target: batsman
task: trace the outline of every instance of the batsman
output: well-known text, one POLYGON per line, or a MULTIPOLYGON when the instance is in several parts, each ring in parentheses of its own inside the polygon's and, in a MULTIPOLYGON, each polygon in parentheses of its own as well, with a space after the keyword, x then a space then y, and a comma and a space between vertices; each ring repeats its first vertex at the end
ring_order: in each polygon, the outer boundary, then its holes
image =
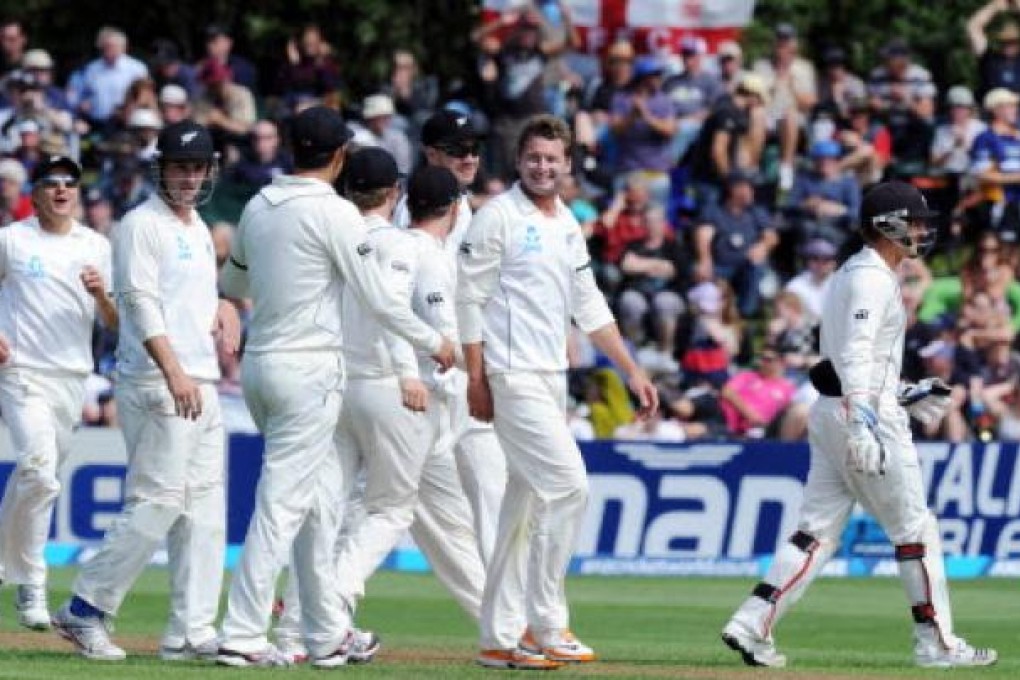
POLYGON ((932 377, 913 385, 900 382, 906 318, 896 269, 905 258, 921 258, 934 241, 935 230, 928 223, 933 215, 918 189, 901 181, 877 184, 863 198, 860 235, 865 243, 836 272, 821 322, 821 352, 825 359, 811 371, 812 380, 822 395, 812 407, 809 418, 810 467, 797 530, 778 550, 770 570, 725 626, 721 639, 749 665, 782 667, 787 659, 777 652, 772 632, 782 617, 805 591, 835 551, 852 508, 857 501, 879 522, 892 544, 913 620, 914 659, 922 667, 988 666, 998 659, 994 649, 976 648, 954 634, 951 607, 945 575, 938 521, 927 505, 919 458, 911 437, 909 417, 931 424, 941 419, 950 403, 947 386, 932 377))

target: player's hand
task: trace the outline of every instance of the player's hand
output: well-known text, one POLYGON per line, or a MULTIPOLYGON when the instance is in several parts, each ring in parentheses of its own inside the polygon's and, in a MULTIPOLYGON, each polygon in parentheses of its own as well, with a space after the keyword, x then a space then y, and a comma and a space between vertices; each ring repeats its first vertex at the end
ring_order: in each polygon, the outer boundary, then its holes
POLYGON ((656 413, 659 407, 659 398, 657 389, 642 370, 639 369, 628 377, 627 383, 629 388, 638 400, 639 408, 637 414, 638 420, 645 420, 656 413))
POLYGON ((80 278, 87 292, 94 298, 99 299, 107 294, 105 283, 101 274, 96 268, 90 265, 86 265, 81 269, 80 278))
POLYGON ((416 378, 401 378, 399 382, 400 386, 402 402, 404 407, 413 412, 423 412, 427 410, 428 406, 428 389, 422 381, 416 378))
POLYGON ((467 389, 467 397, 469 408, 469 414, 476 419, 482 422, 492 422, 494 415, 493 399, 487 379, 484 375, 479 378, 469 378, 467 389))
POLYGON ((226 300, 220 300, 212 328, 212 334, 215 341, 222 351, 230 355, 236 354, 240 348, 241 327, 239 315, 234 305, 226 300))
POLYGON ((176 416, 196 421, 201 414, 203 406, 201 393, 199 384, 181 371, 170 376, 167 380, 168 388, 174 400, 176 416))
POLYGON ((897 394, 898 403, 912 416, 923 424, 928 425, 934 424, 940 421, 952 404, 952 388, 938 378, 926 378, 915 384, 907 383, 901 384, 897 394))
POLYGON ((847 465, 856 472, 872 476, 881 475, 885 473, 885 451, 878 437, 878 422, 876 413, 869 403, 862 397, 850 397, 846 401, 848 433, 848 452, 847 465))
POLYGON ((0 365, 6 364, 9 360, 11 356, 11 352, 9 343, 6 337, 0 334, 0 365))
POLYGON ((444 373, 454 365, 456 353, 456 347, 452 341, 444 337, 439 351, 430 357, 441 367, 440 373, 444 373))

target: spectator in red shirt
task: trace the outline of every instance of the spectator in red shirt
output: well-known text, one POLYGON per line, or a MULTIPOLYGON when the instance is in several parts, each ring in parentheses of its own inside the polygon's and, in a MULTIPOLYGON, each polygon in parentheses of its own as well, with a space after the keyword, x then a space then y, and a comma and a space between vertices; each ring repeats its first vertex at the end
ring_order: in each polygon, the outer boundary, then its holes
POLYGON ((853 172, 861 186, 867 186, 880 180, 885 168, 892 158, 892 139, 887 127, 874 119, 868 100, 864 97, 848 101, 849 116, 847 125, 839 134, 838 140, 846 151, 840 161, 841 169, 853 172))
POLYGON ((29 196, 23 190, 27 177, 25 167, 17 160, 12 158, 5 158, 0 161, 0 226, 5 226, 10 223, 24 219, 35 213, 29 196))
POLYGON ((797 388, 783 376, 784 365, 776 347, 769 345, 764 348, 759 358, 759 368, 755 371, 744 371, 736 374, 724 385, 721 392, 720 405, 729 431, 737 435, 755 437, 764 436, 765 430, 789 404, 797 388))
POLYGON ((599 265, 597 273, 602 290, 609 294, 614 293, 620 283, 622 276, 618 266, 624 252, 629 245, 644 240, 648 234, 646 213, 650 205, 649 193, 641 180, 637 178, 631 178, 627 182, 623 191, 617 193, 609 206, 602 215, 595 229, 594 236, 599 245, 599 265))

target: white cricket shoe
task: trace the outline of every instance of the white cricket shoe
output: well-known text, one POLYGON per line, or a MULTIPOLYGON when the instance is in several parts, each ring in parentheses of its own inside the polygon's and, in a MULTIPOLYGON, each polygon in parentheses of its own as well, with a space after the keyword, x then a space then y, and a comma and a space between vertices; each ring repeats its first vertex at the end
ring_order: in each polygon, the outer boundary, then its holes
POLYGON ((244 652, 220 646, 214 661, 218 665, 241 668, 258 667, 288 667, 293 665, 289 658, 282 653, 274 645, 270 644, 265 648, 256 652, 244 652))
POLYGON ((283 637, 277 635, 276 645, 280 653, 288 659, 291 665, 299 665, 305 663, 309 660, 309 655, 307 649, 303 643, 299 638, 283 637))
POLYGON ((53 618, 52 625, 61 636, 75 645, 83 656, 91 660, 108 661, 120 661, 126 658, 126 652, 114 644, 109 637, 110 627, 106 617, 79 617, 71 613, 69 601, 59 609, 53 618))
POLYGON ((976 648, 967 643, 964 639, 954 636, 951 641, 950 648, 946 649, 934 635, 921 635, 915 633, 915 661, 918 666, 928 668, 944 668, 989 666, 995 664, 998 658, 997 651, 990 648, 976 648))
POLYGON ((351 632, 353 638, 348 651, 348 663, 353 664, 362 664, 371 662, 381 648, 381 640, 378 635, 373 632, 352 627, 351 632))
POLYGON ((761 666, 779 668, 786 667, 786 657, 777 652, 774 642, 760 637, 746 625, 735 619, 731 619, 724 628, 721 635, 723 642, 731 649, 739 653, 746 665, 753 666, 761 666))
POLYGON ((196 645, 186 642, 180 646, 174 646, 163 643, 160 647, 159 655, 162 660, 171 662, 197 660, 211 661, 216 659, 219 651, 219 642, 217 638, 213 638, 205 642, 196 645))
POLYGON ((49 630, 51 626, 51 617, 48 610, 47 595, 45 586, 35 585, 18 585, 15 592, 15 604, 18 615, 18 621, 21 626, 34 630, 42 631, 49 630))
POLYGON ((589 663, 596 661, 596 655, 592 648, 581 642, 568 628, 553 633, 541 644, 529 626, 519 642, 519 649, 534 654, 541 655, 551 661, 561 663, 589 663))

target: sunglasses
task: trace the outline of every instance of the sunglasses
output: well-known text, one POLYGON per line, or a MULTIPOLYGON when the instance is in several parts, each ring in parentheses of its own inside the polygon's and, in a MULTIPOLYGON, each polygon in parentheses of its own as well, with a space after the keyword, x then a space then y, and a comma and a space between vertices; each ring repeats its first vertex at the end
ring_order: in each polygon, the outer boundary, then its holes
POLYGON ((40 179, 39 181, 42 186, 48 188, 55 188, 59 186, 62 186, 66 188, 77 188, 79 184, 79 179, 69 175, 50 175, 40 179))
POLYGON ((456 144, 443 145, 438 147, 442 152, 449 156, 456 158, 464 158, 468 156, 480 156, 480 145, 476 142, 461 142, 456 144))

